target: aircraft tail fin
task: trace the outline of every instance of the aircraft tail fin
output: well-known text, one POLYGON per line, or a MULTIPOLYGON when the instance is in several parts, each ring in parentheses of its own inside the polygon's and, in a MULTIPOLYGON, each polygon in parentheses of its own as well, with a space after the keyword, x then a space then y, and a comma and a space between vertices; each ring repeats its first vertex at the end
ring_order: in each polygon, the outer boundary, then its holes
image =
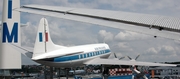
POLYGON ((47 20, 44 18, 43 17, 40 21, 37 34, 35 44, 33 53, 33 57, 46 53, 57 49, 63 48, 63 46, 55 45, 52 41, 49 33, 49 29, 47 20))

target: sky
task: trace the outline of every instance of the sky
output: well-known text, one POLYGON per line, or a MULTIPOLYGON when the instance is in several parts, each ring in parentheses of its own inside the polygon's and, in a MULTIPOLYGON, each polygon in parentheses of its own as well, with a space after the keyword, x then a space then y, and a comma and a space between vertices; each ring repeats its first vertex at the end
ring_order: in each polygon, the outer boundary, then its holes
MULTIPOLYGON (((30 25, 21 29, 22 33, 21 35, 22 42, 22 46, 31 47, 33 48, 36 37, 37 30, 38 24, 40 20, 42 17, 46 17, 49 23, 50 32, 52 40, 55 44, 57 44, 67 46, 73 46, 86 44, 107 43, 111 49, 112 52, 117 54, 118 57, 127 56, 134 58, 139 54, 141 55, 138 59, 139 61, 158 62, 163 62, 167 61, 171 62, 178 61, 180 60, 180 41, 163 38, 159 37, 155 38, 152 36, 150 36, 133 32, 101 26, 90 24, 79 22, 67 20, 51 17, 32 14, 25 13, 21 13, 21 23, 27 23, 30 25)), ((35 0, 21 0, 21 5, 32 4, 36 4, 51 5, 58 6, 71 7, 82 8, 101 9, 118 11, 122 11, 138 13, 139 13, 168 16, 175 17, 180 17, 180 4, 179 6, 180 1, 178 0, 35 0)), ((2 13, 2 1, 4 0, 0 0, 0 16, 2 13)), ((129 58, 125 58, 126 61, 129 58)))

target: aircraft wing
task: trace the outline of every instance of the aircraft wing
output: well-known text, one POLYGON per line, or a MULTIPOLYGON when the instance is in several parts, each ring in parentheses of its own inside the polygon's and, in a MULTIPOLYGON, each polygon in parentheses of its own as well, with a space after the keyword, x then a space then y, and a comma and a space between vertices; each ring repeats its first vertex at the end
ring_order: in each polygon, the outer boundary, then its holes
POLYGON ((137 32, 144 34, 152 35, 155 37, 159 36, 162 37, 173 39, 180 40, 180 18, 163 16, 146 14, 134 13, 118 11, 103 10, 93 9, 87 9, 75 8, 71 8, 55 6, 36 5, 25 5, 20 8, 14 9, 21 12, 25 12, 30 13, 43 15, 55 17, 60 18, 77 21, 95 24, 110 27, 120 29, 137 32))
POLYGON ((96 65, 100 64, 107 65, 133 65, 146 66, 176 66, 178 65, 171 64, 167 64, 157 63, 147 62, 133 61, 117 60, 113 59, 105 59, 98 58, 91 60, 84 63, 85 64, 91 64, 96 65))

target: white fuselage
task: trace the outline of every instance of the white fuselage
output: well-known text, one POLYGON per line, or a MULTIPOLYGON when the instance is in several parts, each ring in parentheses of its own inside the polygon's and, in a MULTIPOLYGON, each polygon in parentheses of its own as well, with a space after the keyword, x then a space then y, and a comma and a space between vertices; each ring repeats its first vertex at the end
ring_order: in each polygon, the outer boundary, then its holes
POLYGON ((95 58, 108 58, 111 52, 110 53, 110 49, 108 45, 106 44, 91 44, 89 45, 84 45, 69 47, 56 50, 43 54, 33 58, 32 59, 37 62, 45 65, 56 67, 67 67, 65 68, 80 66, 84 64, 84 62, 86 62, 95 58))

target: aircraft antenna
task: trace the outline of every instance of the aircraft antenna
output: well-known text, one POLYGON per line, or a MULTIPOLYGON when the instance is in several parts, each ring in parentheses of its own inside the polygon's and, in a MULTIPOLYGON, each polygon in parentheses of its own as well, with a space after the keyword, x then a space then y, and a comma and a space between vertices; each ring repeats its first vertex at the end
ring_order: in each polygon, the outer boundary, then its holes
MULTIPOLYGON (((45 38, 46 40, 46 23, 45 22, 46 22, 44 18, 44 32, 45 38)), ((45 42, 45 52, 47 52, 46 41, 47 40, 43 41, 45 42)))

